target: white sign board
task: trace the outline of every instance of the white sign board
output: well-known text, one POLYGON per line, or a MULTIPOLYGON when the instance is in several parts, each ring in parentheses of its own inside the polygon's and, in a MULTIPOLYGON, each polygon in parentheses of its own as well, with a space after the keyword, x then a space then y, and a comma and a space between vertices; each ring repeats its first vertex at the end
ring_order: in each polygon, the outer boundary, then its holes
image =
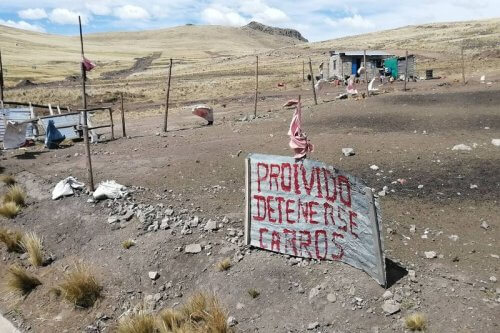
POLYGON ((246 230, 246 243, 255 247, 294 256, 323 260, 341 261, 363 270, 382 285, 386 285, 386 276, 378 205, 374 198, 371 190, 360 179, 320 162, 307 159, 297 162, 291 157, 256 154, 250 154, 246 160, 246 193, 247 197, 246 230))

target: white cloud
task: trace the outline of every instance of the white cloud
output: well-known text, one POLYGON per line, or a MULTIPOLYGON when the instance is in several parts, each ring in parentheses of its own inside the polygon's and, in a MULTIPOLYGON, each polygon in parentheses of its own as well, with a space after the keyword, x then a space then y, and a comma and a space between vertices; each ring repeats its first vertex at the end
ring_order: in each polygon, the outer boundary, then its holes
POLYGON ((4 20, 0 19, 0 25, 4 25, 6 26, 20 29, 33 31, 38 32, 45 32, 44 28, 40 26, 31 24, 25 21, 20 20, 22 21, 4 20))
POLYGON ((111 8, 105 4, 101 2, 88 2, 84 4, 86 8, 87 9, 93 14, 102 16, 111 14, 111 8))
POLYGON ((86 25, 89 21, 89 17, 81 13, 66 9, 67 8, 56 8, 51 11, 49 16, 49 20, 54 23, 63 25, 68 24, 74 25, 78 24, 78 16, 81 16, 82 25, 86 25))
POLYGON ((115 9, 114 14, 117 17, 123 20, 147 20, 151 17, 148 11, 141 7, 133 5, 125 5, 115 9))
POLYGON ((47 18, 47 14, 45 10, 41 8, 30 8, 28 9, 22 10, 18 12, 19 17, 23 19, 33 20, 37 20, 47 18))
POLYGON ((240 26, 244 25, 249 21, 243 17, 237 12, 230 9, 226 7, 210 7, 206 8, 202 11, 202 20, 206 23, 213 25, 219 25, 240 26))
POLYGON ((268 24, 278 24, 283 23, 289 21, 289 17, 281 10, 276 8, 266 7, 263 11, 258 13, 253 16, 253 20, 268 24))
POLYGON ((374 28, 375 26, 371 21, 362 17, 361 15, 356 14, 350 17, 346 17, 335 20, 328 18, 325 19, 325 23, 333 27, 346 27, 358 30, 365 30, 374 28))

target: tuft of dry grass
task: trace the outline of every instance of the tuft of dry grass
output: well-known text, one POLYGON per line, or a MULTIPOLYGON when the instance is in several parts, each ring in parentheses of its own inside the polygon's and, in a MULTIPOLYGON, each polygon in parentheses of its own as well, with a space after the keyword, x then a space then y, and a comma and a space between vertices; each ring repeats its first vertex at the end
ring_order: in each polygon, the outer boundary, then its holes
POLYGON ((420 313, 413 313, 405 318, 405 321, 406 327, 412 331, 424 331, 426 328, 426 319, 424 315, 420 313))
POLYGON ((159 313, 159 326, 162 333, 166 333, 173 332, 177 333, 181 328, 185 322, 185 318, 182 313, 174 309, 168 308, 170 309, 166 309, 159 313))
POLYGON ((35 232, 25 233, 20 243, 21 246, 26 253, 28 253, 30 263, 36 267, 42 266, 43 262, 43 247, 41 237, 40 239, 35 232))
POLYGON ((130 239, 129 239, 122 241, 122 246, 124 249, 128 249, 135 245, 136 244, 134 240, 130 239))
POLYGON ((68 301, 76 305, 77 306, 87 308, 92 306, 97 299, 101 297, 102 288, 99 284, 97 280, 91 272, 89 266, 82 264, 76 264, 74 270, 69 273, 65 276, 64 281, 59 286, 62 296, 68 301))
POLYGON ((4 203, 14 202, 15 203, 19 206, 24 206, 25 204, 26 198, 26 194, 24 190, 18 185, 12 185, 14 186, 9 186, 9 188, 6 194, 4 195, 3 200, 4 203))
POLYGON ((23 268, 17 265, 13 265, 8 268, 6 280, 6 285, 8 290, 14 293, 18 293, 24 295, 28 294, 36 287, 41 284, 40 280, 34 276, 30 274, 23 268))
POLYGON ((6 202, 0 206, 0 215, 5 217, 8 218, 14 218, 20 211, 20 207, 14 202, 6 202))
POLYGON ((217 263, 216 266, 218 271, 227 271, 232 266, 230 258, 225 258, 217 263))
POLYGON ((7 185, 14 185, 16 182, 14 177, 9 175, 3 175, 1 176, 0 177, 0 181, 1 181, 7 185))
POLYGON ((156 329, 156 325, 155 318, 150 314, 145 313, 141 311, 137 314, 131 315, 122 319, 118 325, 116 332, 119 333, 153 333, 157 332, 156 329))
POLYGON ((20 232, 8 230, 4 228, 0 228, 0 242, 3 242, 7 247, 7 251, 12 252, 19 252, 19 253, 23 252, 23 250, 21 246, 21 243, 23 236, 20 232))
POLYGON ((255 289, 251 288, 252 289, 248 289, 247 292, 253 299, 257 298, 260 294, 260 292, 255 289))
POLYGON ((214 295, 200 292, 192 296, 178 311, 173 309, 167 309, 160 313, 159 318, 160 323, 159 328, 161 333, 229 333, 233 331, 227 324, 227 314, 221 305, 218 299, 214 295))

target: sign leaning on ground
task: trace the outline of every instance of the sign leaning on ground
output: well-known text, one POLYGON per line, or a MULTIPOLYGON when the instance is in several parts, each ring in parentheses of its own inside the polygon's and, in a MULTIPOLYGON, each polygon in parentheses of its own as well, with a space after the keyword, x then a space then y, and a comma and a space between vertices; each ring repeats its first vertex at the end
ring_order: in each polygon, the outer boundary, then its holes
POLYGON ((323 260, 342 261, 366 272, 381 285, 386 285, 386 275, 381 234, 379 209, 371 190, 360 179, 320 162, 307 159, 298 162, 291 157, 257 154, 250 154, 246 160, 246 214, 245 235, 247 245, 294 256, 323 260))

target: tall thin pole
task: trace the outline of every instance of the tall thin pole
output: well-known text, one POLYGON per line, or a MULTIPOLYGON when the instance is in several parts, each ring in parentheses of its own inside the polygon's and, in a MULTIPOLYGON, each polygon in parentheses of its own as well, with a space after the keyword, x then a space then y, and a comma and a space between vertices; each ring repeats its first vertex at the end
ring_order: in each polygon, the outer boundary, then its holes
POLYGON ((314 78, 312 67, 312 62, 310 57, 309 60, 309 66, 311 78, 312 89, 314 98, 315 105, 317 105, 317 98, 315 89, 314 78))
POLYGON ((405 59, 405 76, 404 87, 404 91, 408 90, 407 89, 408 73, 408 50, 406 50, 405 59))
POLYGON ((163 132, 167 132, 168 118, 169 104, 169 100, 171 81, 171 77, 173 62, 172 58, 170 58, 170 62, 169 69, 167 85, 166 105, 165 110, 164 121, 163 132))
POLYGON ((368 78, 367 74, 368 70, 367 71, 366 54, 366 50, 364 50, 363 61, 364 64, 363 65, 365 69, 364 73, 366 88, 367 92, 367 96, 369 96, 368 82, 368 78))
POLYGON ((258 65, 258 56, 256 56, 256 64, 255 81, 256 79, 255 86, 255 92, 254 109, 254 118, 256 118, 257 114, 257 110, 258 92, 258 74, 259 70, 258 65))
POLYGON ((85 68, 83 63, 84 59, 83 36, 82 31, 81 18, 79 15, 79 27, 81 47, 81 55, 82 59, 81 62, 82 84, 82 91, 83 113, 83 122, 82 127, 83 129, 84 143, 86 155, 86 163, 88 176, 89 190, 94 192, 94 185, 92 167, 90 147, 88 133, 87 111, 86 88, 85 84, 86 76, 85 68))
POLYGON ((305 61, 303 61, 302 72, 302 77, 304 83, 305 81, 305 61))
POLYGON ((461 61, 462 73, 462 77, 463 83, 465 86, 466 81, 465 80, 465 71, 464 54, 464 48, 462 45, 461 50, 461 61))
POLYGON ((0 100, 4 101, 4 85, 3 68, 1 52, 1 49, 0 51, 0 100))
POLYGON ((123 137, 126 137, 125 117, 124 107, 123 98, 123 93, 121 92, 120 91, 121 109, 121 115, 122 129, 122 133, 123 137))

